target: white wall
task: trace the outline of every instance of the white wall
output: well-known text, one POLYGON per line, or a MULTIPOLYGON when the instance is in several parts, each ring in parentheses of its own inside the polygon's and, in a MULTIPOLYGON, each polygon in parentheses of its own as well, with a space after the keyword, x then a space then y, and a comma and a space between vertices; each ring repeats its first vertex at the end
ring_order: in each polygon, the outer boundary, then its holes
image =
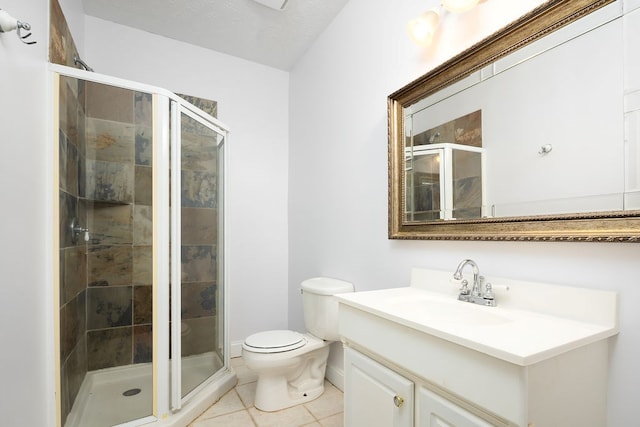
POLYGON ((47 359, 49 347, 53 343, 51 320, 53 309, 51 289, 46 286, 50 274, 46 260, 52 249, 46 230, 51 228, 48 212, 51 191, 48 173, 52 168, 48 154, 47 115, 51 110, 47 95, 48 0, 33 0, 28 2, 0 1, 0 7, 19 20, 32 25, 31 37, 37 44, 28 46, 20 42, 15 32, 0 34, 0 99, 0 127, 3 152, 0 158, 0 183, 2 200, 0 262, 2 281, 0 285, 0 379, 0 424, 8 426, 47 426, 52 417, 53 403, 53 374, 50 370, 52 363, 47 359))
MULTIPOLYGON (((387 135, 386 96, 445 59, 466 45, 456 39, 463 28, 487 32, 484 24, 466 25, 441 35, 441 47, 425 54, 412 46, 405 33, 405 23, 424 9, 424 1, 409 0, 387 1, 350 0, 328 29, 291 72, 290 95, 289 268, 289 320, 291 328, 302 328, 302 311, 297 289, 301 280, 318 274, 353 281, 358 291, 408 285, 411 266, 453 270, 461 259, 469 257, 478 261, 482 274, 620 291, 621 334, 611 341, 611 362, 608 427, 621 427, 636 424, 635 401, 640 392, 640 345, 636 331, 640 326, 640 313, 636 308, 640 299, 640 245, 633 244, 457 242, 453 241, 396 241, 387 239, 387 135)), ((483 19, 496 15, 488 10, 488 6, 505 7, 507 3, 494 0, 482 3, 478 12, 483 19)), ((501 24, 482 22, 497 29, 501 24)), ((463 21, 462 16, 445 24, 463 21)), ((341 359, 333 355, 334 365, 341 359)))
POLYGON ((289 73, 88 16, 85 22, 85 61, 98 72, 162 87, 172 91, 218 101, 218 118, 232 130, 227 148, 230 160, 228 183, 229 230, 227 237, 230 248, 226 254, 229 268, 230 316, 230 341, 241 341, 249 334, 268 328, 287 328, 287 261, 288 95, 289 73))

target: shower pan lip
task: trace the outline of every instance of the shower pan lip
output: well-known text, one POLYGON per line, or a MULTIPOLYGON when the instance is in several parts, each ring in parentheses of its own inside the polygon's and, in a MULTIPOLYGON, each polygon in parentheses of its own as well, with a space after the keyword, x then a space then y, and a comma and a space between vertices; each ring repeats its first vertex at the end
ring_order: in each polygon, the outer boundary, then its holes
MULTIPOLYGON (((236 377, 230 363, 230 350, 228 316, 229 310, 229 300, 225 289, 221 304, 223 316, 220 328, 220 343, 223 350, 222 359, 222 368, 204 381, 192 391, 181 397, 181 408, 175 412, 170 398, 171 374, 168 369, 170 365, 168 355, 154 353, 154 386, 148 389, 153 395, 153 415, 127 422, 122 426, 147 425, 177 426, 193 420, 235 385, 236 377)), ((158 148, 153 152, 154 169, 163 170, 171 163, 167 159, 171 143, 169 139, 170 105, 176 105, 179 110, 188 114, 198 116, 201 121, 221 136, 218 143, 224 153, 222 160, 223 175, 221 191, 227 195, 228 145, 230 129, 219 120, 170 91, 159 87, 56 64, 48 64, 48 99, 58 107, 59 91, 58 83, 61 77, 69 77, 97 83, 115 86, 125 89, 153 94, 154 110, 159 121, 154 124, 154 136, 159 135, 158 148)), ((53 302, 47 308, 47 318, 54 319, 47 337, 47 355, 49 377, 47 381, 52 392, 48 413, 59 425, 60 397, 61 391, 59 337, 60 323, 58 302, 59 298, 59 275, 57 262, 59 245, 57 226, 48 228, 46 239, 49 247, 55 249, 47 252, 47 264, 52 273, 47 280, 47 299, 53 302)), ((58 132, 49 132, 47 154, 53 161, 47 167, 47 173, 53 183, 58 183, 58 132)), ((59 217, 57 185, 52 185, 47 193, 47 215, 57 224, 59 217)), ((168 348, 168 336, 160 332, 157 341, 154 335, 154 348, 168 348)), ((48 114, 48 129, 58 129, 58 111, 48 114)), ((221 282, 228 286, 228 269, 224 255, 221 271, 221 282)), ((159 173, 158 181, 160 190, 169 180, 168 174, 159 173)), ((158 314, 154 311, 158 324, 169 324, 168 316, 158 314)), ((222 236, 228 235, 228 222, 221 221, 222 236)), ((219 209, 223 218, 228 217, 226 202, 219 209)), ((168 207, 166 213, 161 213, 162 220, 169 224, 168 207)), ((167 293, 163 288, 163 278, 158 287, 158 294, 167 293)), ((221 237, 223 252, 227 249, 227 238, 221 237)), ((170 298, 164 296, 157 300, 161 304, 170 298)), ((163 251, 162 261, 167 253, 163 251)))

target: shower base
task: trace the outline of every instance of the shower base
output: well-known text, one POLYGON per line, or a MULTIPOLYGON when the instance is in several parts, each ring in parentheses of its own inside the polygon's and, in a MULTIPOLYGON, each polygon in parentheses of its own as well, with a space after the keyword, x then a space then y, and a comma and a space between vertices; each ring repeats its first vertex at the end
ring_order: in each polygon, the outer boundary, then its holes
MULTIPOLYGON (((136 424, 130 421, 150 417, 152 413, 152 398, 153 388, 151 363, 104 369, 87 373, 83 381, 72 409, 64 426, 69 427, 110 427, 125 423, 132 426, 136 424)), ((204 379, 209 377, 224 366, 217 353, 206 353, 201 355, 186 357, 182 359, 182 390, 188 392, 196 388, 204 379)))

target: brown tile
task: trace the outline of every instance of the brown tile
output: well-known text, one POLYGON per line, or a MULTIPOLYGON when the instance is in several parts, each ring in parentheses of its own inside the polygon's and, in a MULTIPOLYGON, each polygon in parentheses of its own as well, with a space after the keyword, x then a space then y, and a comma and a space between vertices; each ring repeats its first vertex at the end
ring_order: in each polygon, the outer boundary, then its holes
POLYGON ((68 396, 69 393, 68 388, 68 375, 66 371, 66 364, 61 362, 60 373, 60 391, 61 389, 60 398, 60 414, 62 422, 63 426, 70 411, 70 408, 68 396))
POLYGON ((66 360, 76 344, 76 338, 78 331, 79 323, 75 317, 77 306, 77 300, 74 299, 60 308, 60 358, 62 361, 66 360))
POLYGON ((133 240, 133 205, 115 205, 94 203, 89 215, 88 227, 92 238, 96 243, 105 244, 132 244, 133 240))
POLYGON ((135 204, 152 206, 152 168, 150 167, 136 165, 135 170, 135 204))
POLYGON ((73 218, 77 218, 78 214, 78 206, 77 199, 66 192, 60 190, 59 195, 59 218, 60 222, 59 227, 59 240, 60 248, 75 246, 72 237, 73 237, 70 229, 70 225, 73 218))
POLYGON ((209 352, 215 350, 216 344, 216 322, 215 317, 207 317, 196 319, 187 319, 182 321, 183 325, 182 345, 181 348, 183 357, 209 352))
POLYGON ((86 245, 66 248, 61 250, 61 260, 60 269, 61 273, 60 290, 61 304, 65 304, 85 289, 87 281, 87 266, 86 245))
POLYGON ((207 129, 212 134, 208 135, 204 135, 182 132, 181 159, 181 165, 182 169, 207 172, 215 174, 217 167, 217 145, 216 134, 207 129))
POLYGON ((88 117, 133 124, 134 92, 130 90, 92 82, 87 82, 86 90, 87 96, 86 113, 88 117))
POLYGON ((148 126, 143 126, 137 125, 135 129, 135 165, 152 166, 153 163, 152 158, 153 153, 152 138, 152 128, 148 126))
POLYGON ((133 280, 133 255, 131 246, 90 246, 88 249, 88 286, 95 287, 116 286, 131 285, 133 280))
POLYGON ((69 357, 66 364, 66 368, 68 401, 71 407, 76 398, 87 371, 86 343, 86 339, 83 333, 82 338, 69 357))
POLYGON ((152 361, 153 348, 152 341, 152 325, 141 325, 139 326, 134 326, 133 331, 134 336, 133 339, 133 363, 147 363, 152 361))
POLYGON ((213 245, 217 243, 217 232, 218 228, 217 209, 201 208, 182 208, 181 213, 181 220, 182 243, 186 245, 193 245, 204 244, 213 245))
POLYGON ((202 98, 189 95, 181 94, 176 94, 187 101, 205 112, 213 117, 217 117, 217 108, 218 104, 217 101, 210 100, 202 98))
POLYGON ((107 328, 112 328, 132 325, 132 287, 128 286, 122 287, 96 287, 87 289, 87 329, 91 330, 107 328))
POLYGON ((216 259, 214 246, 207 245, 197 246, 182 245, 181 256, 182 282, 213 282, 216 278, 216 259))
MULTIPOLYGON (((61 166, 59 175, 60 183, 60 187, 66 190, 70 194, 77 197, 79 193, 79 163, 80 159, 79 154, 75 146, 67 142, 65 153, 66 160, 64 161, 64 170, 62 164, 61 166)), ((59 157, 62 158, 62 150, 59 157)))
POLYGON ((134 167, 132 163, 123 163, 92 160, 87 159, 86 161, 80 163, 80 195, 88 199, 116 203, 133 203, 134 181, 134 167))
POLYGON ((152 297, 152 285, 146 285, 144 286, 134 286, 134 324, 148 324, 152 323, 152 308, 153 304, 152 297))
POLYGON ((50 5, 50 23, 49 62, 74 67, 73 59, 73 55, 76 51, 76 47, 70 32, 65 18, 61 8, 57 0, 51 0, 50 5))
POLYGON ((134 92, 134 116, 135 124, 144 126, 151 127, 153 123, 152 98, 152 94, 141 92, 134 92))
POLYGON ((206 283, 183 283, 181 287, 182 302, 181 306, 182 320, 216 315, 216 284, 208 282, 206 283))
POLYGON ((153 275, 152 246, 133 246, 133 283, 136 285, 151 285, 153 282, 153 275))
POLYGON ((85 317, 86 303, 85 292, 83 292, 60 308, 60 353, 61 361, 65 361, 78 344, 84 337, 86 330, 86 322, 85 317))
POLYGON ((111 367, 127 365, 132 363, 132 327, 123 327, 92 331, 88 331, 87 336, 87 367, 89 371, 111 367))
POLYGON ((78 96, 77 91, 73 88, 77 86, 77 81, 70 78, 66 80, 64 89, 66 93, 65 105, 60 104, 60 110, 64 109, 64 121, 61 120, 61 128, 67 136, 71 144, 77 147, 79 147, 84 134, 80 132, 84 127, 84 108, 82 103, 78 96))
POLYGON ((182 178, 181 203, 181 207, 194 207, 217 208, 217 179, 216 175, 208 172, 183 170, 181 174, 182 178))
POLYGON ((138 205, 134 205, 133 241, 134 245, 151 245, 153 241, 152 206, 138 205))
POLYGON ((86 148, 87 158, 94 160, 134 164, 135 140, 134 126, 131 124, 92 118, 87 118, 85 124, 86 148))

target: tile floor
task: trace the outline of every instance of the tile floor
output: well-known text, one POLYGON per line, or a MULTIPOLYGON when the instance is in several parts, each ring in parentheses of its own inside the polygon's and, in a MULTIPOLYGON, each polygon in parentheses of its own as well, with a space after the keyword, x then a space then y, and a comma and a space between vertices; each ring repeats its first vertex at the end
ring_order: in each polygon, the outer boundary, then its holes
POLYGON ((195 420, 189 427, 215 427, 219 426, 232 427, 343 427, 343 395, 341 391, 330 383, 325 380, 325 391, 323 395, 313 401, 276 412, 263 412, 256 409, 253 405, 255 394, 256 376, 244 366, 241 358, 235 358, 230 362, 236 372, 238 379, 238 384, 195 420))

